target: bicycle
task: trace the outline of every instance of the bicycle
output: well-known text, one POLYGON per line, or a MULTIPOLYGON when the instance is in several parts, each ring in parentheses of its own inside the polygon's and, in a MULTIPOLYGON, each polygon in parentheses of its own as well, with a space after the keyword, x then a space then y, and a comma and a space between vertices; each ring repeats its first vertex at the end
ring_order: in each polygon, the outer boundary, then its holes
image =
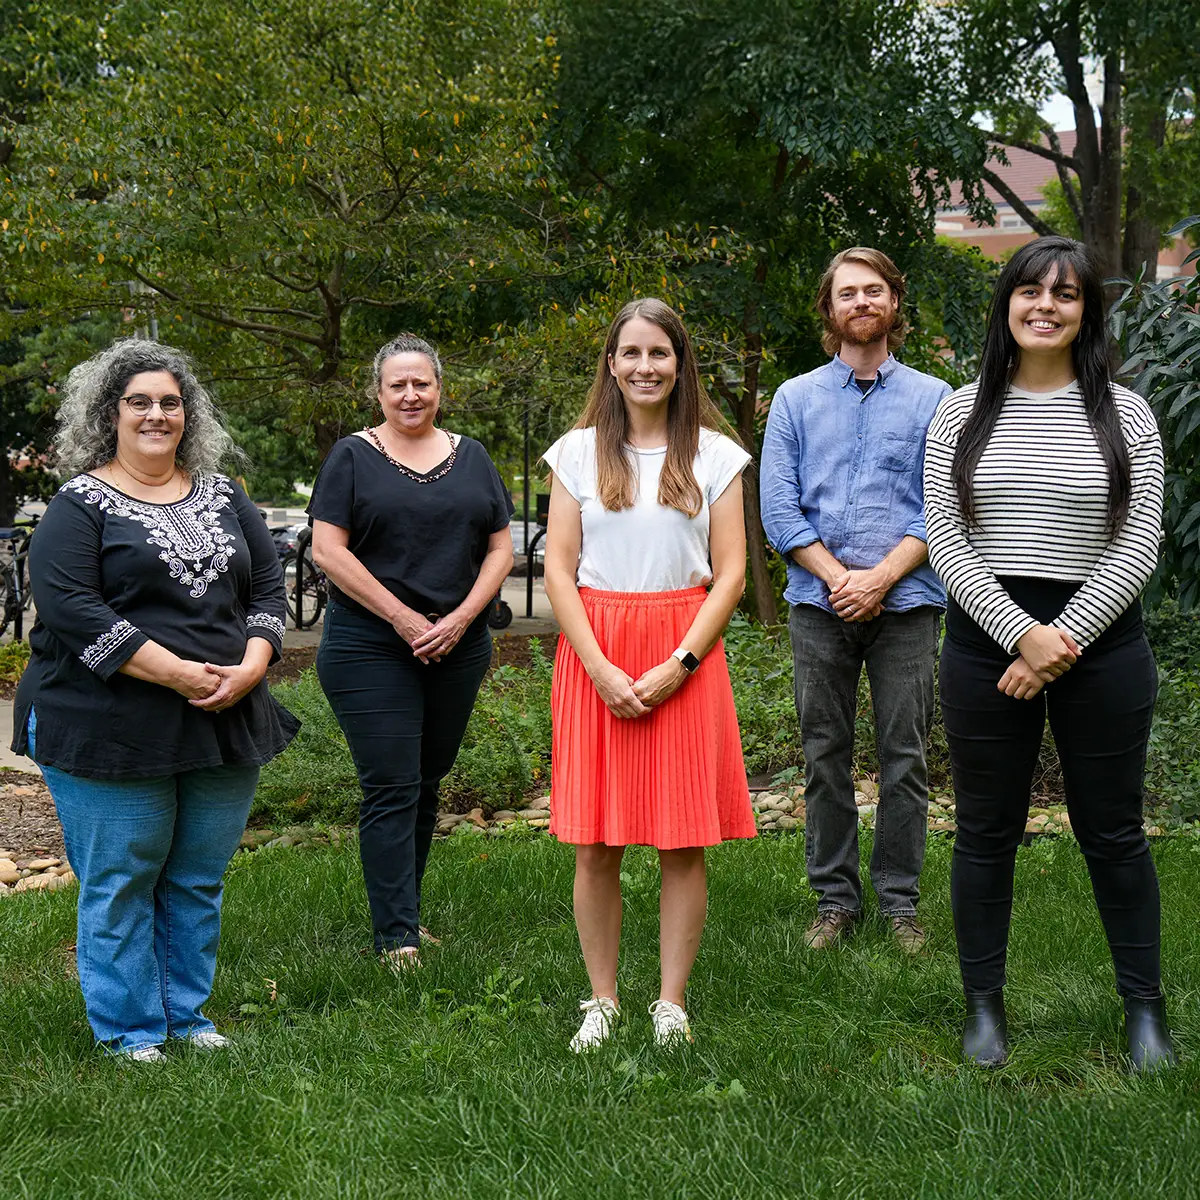
POLYGON ((304 629, 313 626, 320 617, 328 598, 328 582, 326 576, 314 562, 311 550, 311 530, 306 527, 299 532, 295 547, 282 555, 281 562, 285 577, 288 613, 296 629, 304 629))
POLYGON ((32 607, 32 594, 28 558, 29 543, 33 528, 39 519, 35 516, 25 524, 0 528, 0 541, 7 541, 11 548, 11 559, 0 568, 0 635, 13 623, 14 640, 23 639, 25 614, 32 607))

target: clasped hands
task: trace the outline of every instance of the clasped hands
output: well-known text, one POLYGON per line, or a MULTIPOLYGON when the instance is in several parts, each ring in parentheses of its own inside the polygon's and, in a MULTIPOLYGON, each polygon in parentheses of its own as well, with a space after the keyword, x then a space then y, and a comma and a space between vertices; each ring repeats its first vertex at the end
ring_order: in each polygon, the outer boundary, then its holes
POLYGON ((875 568, 859 570, 846 570, 830 584, 829 597, 835 612, 842 619, 852 623, 875 619, 883 610, 883 601, 891 585, 875 568))
POLYGON ((396 632, 411 648, 415 657, 424 664, 438 661, 449 653, 458 643, 473 619, 459 608, 435 620, 407 608, 391 622, 396 632))
POLYGON ((615 717, 626 719, 638 718, 664 702, 682 685, 688 674, 678 659, 673 657, 651 668, 636 680, 620 668, 605 660, 591 675, 592 682, 605 705, 615 717))
POLYGON ((997 684, 998 690, 1011 697, 1019 699, 1031 699, 1041 691, 1044 685, 1061 676, 1076 662, 1083 651, 1070 634, 1053 626, 1035 625, 1018 640, 1019 655, 1008 667, 997 684))
POLYGON ((259 666, 252 664, 220 665, 183 660, 174 690, 187 698, 192 706, 211 712, 218 712, 235 704, 256 687, 265 673, 259 666))

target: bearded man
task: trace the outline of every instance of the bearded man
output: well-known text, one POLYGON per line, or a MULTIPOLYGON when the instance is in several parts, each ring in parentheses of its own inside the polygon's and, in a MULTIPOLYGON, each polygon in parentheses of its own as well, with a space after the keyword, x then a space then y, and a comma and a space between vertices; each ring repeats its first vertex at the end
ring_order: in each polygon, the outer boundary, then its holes
POLYGON ((864 664, 870 684, 879 767, 878 798, 870 875, 880 911, 904 952, 919 953, 927 938, 916 916, 928 810, 926 743, 934 711, 934 665, 945 592, 927 561, 922 482, 926 432, 939 401, 952 390, 946 383, 900 364, 892 354, 904 343, 904 278, 887 254, 858 246, 836 255, 821 278, 816 305, 824 324, 823 346, 832 361, 781 385, 771 405, 761 457, 761 505, 764 527, 775 549, 788 560, 787 598, 794 663, 794 688, 806 766, 806 861, 808 880, 818 897, 817 917, 805 934, 805 944, 816 951, 840 943, 862 914, 857 811, 852 769, 858 684, 864 664))

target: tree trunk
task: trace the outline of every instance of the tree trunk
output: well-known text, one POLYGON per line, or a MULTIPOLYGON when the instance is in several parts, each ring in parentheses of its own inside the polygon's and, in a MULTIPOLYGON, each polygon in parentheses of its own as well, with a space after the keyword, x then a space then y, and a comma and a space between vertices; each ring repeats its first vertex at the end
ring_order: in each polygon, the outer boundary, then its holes
MULTIPOLYGON (((772 625, 778 622, 778 608, 767 558, 767 543, 761 517, 757 467, 755 462, 743 474, 743 494, 750 578, 753 587, 755 616, 765 624, 772 625)), ((744 446, 753 455, 756 451, 756 417, 759 375, 762 356, 762 338, 756 331, 746 334, 747 356, 742 388, 737 396, 735 414, 737 431, 744 446)), ((766 278, 766 261, 759 265, 756 275, 766 278)))
MULTIPOLYGON (((1106 279, 1120 276, 1121 260, 1122 140, 1122 71, 1120 56, 1108 55, 1104 62, 1104 78, 1099 151, 1100 169, 1094 193, 1093 246, 1106 279)), ((1115 289, 1110 289, 1109 301, 1115 300, 1115 289)))
MULTIPOLYGON (((1076 127, 1076 144, 1074 156, 1079 162, 1079 194, 1083 216, 1082 229, 1083 240, 1093 252, 1104 279, 1119 276, 1121 267, 1122 67, 1119 54, 1105 57, 1103 97, 1100 108, 1100 129, 1096 128, 1095 115, 1085 82, 1079 4, 1069 6, 1067 21, 1054 38, 1052 44, 1064 76, 1066 92, 1073 104, 1076 127)), ((1106 289, 1106 302, 1110 304, 1116 295, 1116 289, 1106 289)))
POLYGON ((1128 114, 1127 133, 1130 168, 1126 191, 1126 219, 1122 252, 1122 273, 1127 278, 1134 279, 1144 264, 1147 280, 1152 282, 1156 278, 1162 230, 1158 223, 1145 216, 1144 195, 1140 182, 1141 172, 1163 147, 1166 131, 1165 105, 1148 113, 1140 112, 1140 106, 1131 105, 1128 114))
MULTIPOLYGON (((767 557, 766 535, 761 522, 757 465, 752 463, 743 474, 743 498, 746 523, 749 569, 754 592, 755 606, 755 616, 765 624, 772 625, 778 623, 778 609, 767 557)), ((746 444, 753 446, 753 439, 746 444)))

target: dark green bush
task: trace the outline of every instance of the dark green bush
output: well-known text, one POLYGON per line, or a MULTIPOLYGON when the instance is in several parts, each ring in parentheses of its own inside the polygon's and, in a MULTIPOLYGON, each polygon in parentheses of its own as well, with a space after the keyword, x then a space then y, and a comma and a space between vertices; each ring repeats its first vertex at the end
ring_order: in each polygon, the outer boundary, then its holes
POLYGON ((1146 614, 1145 622, 1147 635, 1161 670, 1192 672, 1193 676, 1200 673, 1200 611, 1182 611, 1175 600, 1166 600, 1146 614))

